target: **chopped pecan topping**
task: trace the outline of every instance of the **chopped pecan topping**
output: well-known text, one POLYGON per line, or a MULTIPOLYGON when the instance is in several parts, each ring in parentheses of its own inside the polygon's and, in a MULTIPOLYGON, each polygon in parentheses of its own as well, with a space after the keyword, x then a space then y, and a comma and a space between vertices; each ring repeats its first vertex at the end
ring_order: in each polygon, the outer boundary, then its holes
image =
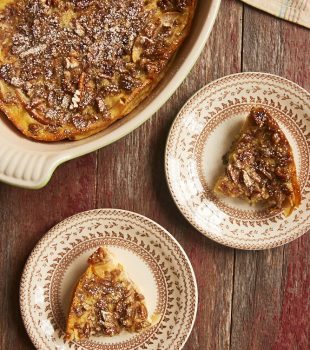
MULTIPOLYGON (((74 328, 78 330, 80 339, 87 338, 91 335, 103 335, 112 336, 120 333, 122 329, 135 332, 139 331, 150 325, 148 321, 148 313, 144 301, 144 297, 137 291, 132 283, 125 275, 121 266, 111 261, 109 254, 102 246, 88 259, 89 266, 87 271, 81 278, 76 290, 68 321, 70 328, 73 321, 74 328)), ((69 328, 68 336, 72 340, 73 329, 69 328)))
MULTIPOLYGON (((132 102, 130 96, 139 87, 147 86, 160 77, 160 73, 165 67, 172 54, 183 40, 184 36, 179 34, 177 28, 182 20, 184 24, 192 19, 188 11, 196 0, 111 0, 107 1, 97 0, 17 0, 8 3, 0 12, 1 23, 0 44, 7 57, 0 64, 0 79, 13 87, 21 90, 27 100, 27 108, 38 108, 43 120, 47 123, 51 120, 66 131, 75 135, 100 119, 122 117, 130 108, 118 108, 132 102), (115 116, 114 106, 117 111, 121 115, 115 116), (178 39, 173 35, 178 32, 178 39)), ((39 112, 26 109, 32 114, 39 112)))
POLYGON ((296 171, 292 151, 290 146, 285 136, 274 119, 262 108, 253 108, 245 123, 239 136, 235 141, 227 155, 224 158, 226 165, 226 175, 220 177, 215 186, 215 190, 229 196, 246 199, 253 203, 264 201, 268 202, 271 208, 279 208, 277 209, 289 208, 289 211, 300 203, 300 191, 296 176, 296 171))

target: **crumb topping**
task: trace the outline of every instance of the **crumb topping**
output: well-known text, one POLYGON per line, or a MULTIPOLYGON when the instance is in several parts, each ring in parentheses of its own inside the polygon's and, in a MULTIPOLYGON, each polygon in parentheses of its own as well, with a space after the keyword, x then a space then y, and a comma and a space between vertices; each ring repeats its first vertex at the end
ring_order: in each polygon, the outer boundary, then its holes
POLYGON ((131 91, 142 84, 143 78, 159 72, 166 63, 165 50, 172 27, 177 23, 177 16, 172 14, 183 12, 191 0, 112 0, 108 1, 96 0, 21 0, 10 3, 2 10, 0 18, 0 39, 1 51, 5 53, 7 59, 4 63, 0 61, 0 79, 19 89, 27 102, 25 108, 43 123, 58 126, 69 122, 79 129, 83 129, 100 118, 110 118, 111 96, 117 100, 120 96, 129 95, 131 91), (156 11, 161 11, 163 15, 163 23, 159 20, 156 11))
MULTIPOLYGON (((120 333, 122 329, 133 332, 137 332, 149 326, 147 309, 144 303, 144 296, 135 290, 131 282, 125 278, 121 267, 114 266, 112 269, 106 269, 104 264, 109 262, 106 251, 101 247, 87 260, 90 266, 88 271, 83 275, 75 292, 73 303, 70 313, 70 317, 74 320, 73 327, 75 334, 75 339, 80 339, 87 338, 92 335, 99 335, 112 336, 120 333)), ((72 340, 72 335, 69 331, 68 336, 72 340)))
POLYGON ((280 209, 293 204, 296 191, 299 195, 299 187, 297 183, 296 177, 294 160, 291 148, 285 136, 274 119, 262 108, 253 108, 239 136, 233 144, 230 150, 224 157, 224 162, 226 165, 226 175, 220 178, 216 185, 216 190, 233 197, 247 198, 250 202, 255 203, 261 201, 267 201, 271 207, 280 209))

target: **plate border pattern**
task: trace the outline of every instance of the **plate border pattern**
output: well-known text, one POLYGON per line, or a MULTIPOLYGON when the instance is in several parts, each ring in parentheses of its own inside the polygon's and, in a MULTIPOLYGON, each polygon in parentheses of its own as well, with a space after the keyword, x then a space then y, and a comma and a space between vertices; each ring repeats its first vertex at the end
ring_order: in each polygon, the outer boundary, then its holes
MULTIPOLYGON (((168 187, 177 206, 186 219, 199 231, 206 236, 224 245, 238 249, 255 250, 271 248, 285 244, 299 237, 310 229, 310 203, 305 203, 305 197, 310 191, 310 176, 309 171, 303 182, 303 207, 291 215, 290 220, 294 225, 288 234, 282 234, 288 221, 283 219, 282 215, 275 215, 267 219, 252 221, 239 218, 229 217, 226 225, 220 223, 219 227, 223 230, 230 230, 230 224, 244 226, 244 237, 236 236, 237 230, 232 230, 230 235, 216 233, 198 223, 193 214, 193 208, 189 209, 190 204, 179 193, 180 183, 176 186, 176 180, 170 167, 170 157, 177 160, 179 169, 185 166, 182 156, 186 157, 186 152, 192 154, 196 153, 197 139, 187 143, 181 135, 180 129, 190 123, 185 116, 194 113, 199 115, 202 130, 205 126, 205 122, 214 118, 225 109, 238 104, 266 105, 270 108, 279 109, 281 113, 286 114, 302 133, 304 147, 302 151, 304 159, 310 160, 310 133, 309 129, 310 115, 306 111, 310 111, 310 96, 308 92, 296 84, 286 79, 271 74, 255 72, 238 73, 221 78, 205 86, 189 99, 178 114, 170 129, 165 152, 165 170, 168 187), (267 230, 263 231, 259 237, 255 237, 255 225, 263 227, 269 223, 273 224, 279 220, 279 234, 269 235, 267 230), (256 88, 261 91, 260 85, 264 82, 266 86, 264 90, 265 98, 251 96, 247 98, 238 96, 243 89, 248 95, 251 91, 245 90, 250 81, 254 93, 256 88), (281 108, 277 99, 282 97, 276 92, 280 88, 284 100, 293 96, 298 102, 290 101, 291 108, 281 108), (301 113, 302 119, 292 112, 295 107, 301 113), (298 213, 304 215, 304 220, 300 220, 298 213), (227 100, 229 88, 232 98, 227 100), (202 117, 203 109, 208 109, 207 113, 202 117), (182 148, 183 153, 176 151, 182 148)), ((218 212, 214 208, 214 203, 207 205, 210 215, 219 216, 218 212)), ((193 172, 198 179, 197 165, 193 172)), ((178 169, 178 179, 182 170, 178 169)), ((188 130, 187 137, 192 133, 188 130)), ((197 186, 197 182, 193 186, 197 186)))
MULTIPOLYGON (((197 310, 198 298, 197 284, 193 270, 188 258, 179 243, 162 227, 153 221, 139 214, 119 209, 96 209, 90 211, 79 213, 61 222, 52 228, 39 242, 28 259, 23 272, 20 288, 20 300, 21 312, 25 327, 34 345, 39 349, 46 349, 46 347, 42 347, 43 337, 35 332, 33 328, 33 324, 29 316, 29 298, 27 290, 31 276, 31 272, 33 265, 40 258, 43 248, 52 244, 53 239, 63 234, 69 234, 71 223, 77 221, 91 217, 95 220, 103 216, 110 216, 115 219, 118 215, 128 221, 132 220, 140 223, 142 227, 148 227, 151 232, 156 232, 155 238, 162 244, 165 244, 165 248, 169 255, 170 260, 177 259, 182 266, 180 273, 177 271, 172 272, 180 275, 179 276, 185 284, 181 287, 185 300, 184 305, 180 305, 180 309, 184 310, 183 318, 185 327, 182 330, 166 349, 181 349, 185 343, 190 333, 193 326, 197 310)), ((169 280, 169 273, 172 273, 161 262, 160 267, 165 276, 165 282, 167 285, 167 275, 169 280)), ((161 332, 163 331, 163 323, 161 321, 152 327, 161 332)), ((139 349, 147 349, 147 343, 151 344, 154 337, 150 335, 149 340, 144 344, 139 347, 139 349)), ((110 349, 128 349, 125 347, 117 347, 111 344, 110 349)), ((74 349, 84 349, 79 342, 79 345, 73 344, 74 349)), ((44 297, 49 299, 49 291, 44 291, 44 297)), ((171 286, 168 282, 167 293, 172 291, 171 286)), ((114 231, 115 237, 109 237, 113 239, 119 238, 114 231)), ((170 319, 165 313, 163 317, 170 319)), ((163 341, 162 346, 167 345, 163 341)), ((168 296, 168 303, 171 301, 168 296)), ((49 347, 47 349, 55 349, 49 347)), ((164 350, 164 347, 159 348, 164 350)), ((147 252, 147 246, 145 251, 147 252)))

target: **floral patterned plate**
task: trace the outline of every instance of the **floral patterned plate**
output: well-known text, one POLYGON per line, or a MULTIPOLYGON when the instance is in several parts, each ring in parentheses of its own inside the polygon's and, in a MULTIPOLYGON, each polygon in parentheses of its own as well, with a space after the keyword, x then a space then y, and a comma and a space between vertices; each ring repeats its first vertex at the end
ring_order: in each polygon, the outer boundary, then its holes
POLYGON ((200 90, 186 103, 173 123, 167 142, 165 164, 167 181, 174 200, 182 213, 195 228, 208 237, 224 245, 242 249, 265 249, 282 245, 299 237, 310 229, 310 174, 309 170, 310 154, 310 94, 294 83, 278 76, 261 73, 242 73, 224 77, 211 83, 200 90), (213 189, 216 179, 223 170, 222 157, 227 151, 252 106, 262 106, 276 119, 285 133, 293 149, 302 195, 301 206, 288 217, 284 217, 280 212, 272 213, 263 207, 251 206, 241 200, 225 198, 214 194, 213 189))
POLYGON ((189 336, 195 319, 197 307, 197 285, 192 267, 183 249, 167 231, 150 219, 128 211, 109 209, 98 209, 75 215, 58 224, 47 233, 37 245, 28 259, 23 273, 20 290, 20 303, 23 320, 29 336, 36 347, 43 350, 63 350, 67 349, 82 350, 112 350, 147 349, 174 350, 181 349, 189 336), (87 258, 101 245, 105 245, 125 267, 129 276, 139 287, 146 298, 146 302, 150 315, 155 313, 161 315, 158 323, 141 333, 133 334, 125 332, 113 337, 92 337, 88 340, 67 343, 64 339, 65 324, 73 288, 86 267, 87 258))

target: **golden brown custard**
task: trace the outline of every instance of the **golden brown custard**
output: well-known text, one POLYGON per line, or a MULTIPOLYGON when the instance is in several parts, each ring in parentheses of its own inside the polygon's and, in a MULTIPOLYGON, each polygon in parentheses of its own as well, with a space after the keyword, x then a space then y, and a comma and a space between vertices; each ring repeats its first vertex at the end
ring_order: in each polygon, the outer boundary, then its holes
POLYGON ((0 7, 0 108, 15 125, 27 136, 38 140, 51 141, 83 138, 102 130, 134 109, 151 91, 163 75, 168 63, 188 33, 194 12, 196 0, 12 0, 3 0, 0 7))

